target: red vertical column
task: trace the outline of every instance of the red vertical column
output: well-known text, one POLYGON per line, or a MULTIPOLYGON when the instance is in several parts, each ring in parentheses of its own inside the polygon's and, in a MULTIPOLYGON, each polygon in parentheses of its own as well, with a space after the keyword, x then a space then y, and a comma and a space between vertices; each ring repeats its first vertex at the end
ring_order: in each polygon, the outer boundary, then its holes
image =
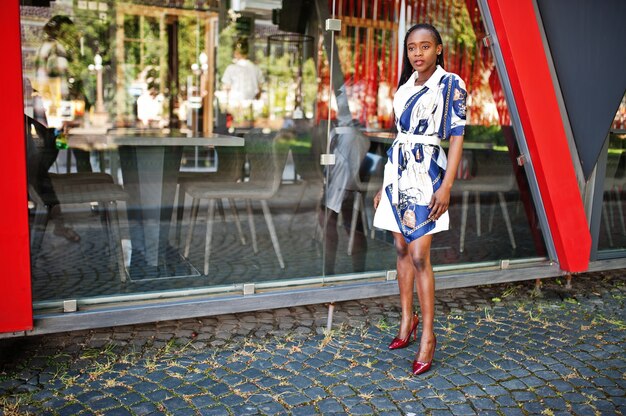
POLYGON ((539 189, 561 269, 572 272, 585 271, 588 267, 591 243, 591 238, 562 120, 532 0, 503 1, 487 0, 521 123, 537 179, 539 189))
POLYGON ((27 188, 24 119, 22 87, 22 71, 19 0, 5 0, 0 7, 0 27, 2 27, 3 40, 0 44, 0 54, 5 62, 0 67, 0 78, 3 82, 3 93, 0 102, 0 114, 2 114, 2 150, 0 154, 0 195, 3 201, 0 205, 0 257, 2 261, 2 271, 0 279, 0 333, 32 329, 32 303, 30 277, 29 231, 27 209, 27 188))

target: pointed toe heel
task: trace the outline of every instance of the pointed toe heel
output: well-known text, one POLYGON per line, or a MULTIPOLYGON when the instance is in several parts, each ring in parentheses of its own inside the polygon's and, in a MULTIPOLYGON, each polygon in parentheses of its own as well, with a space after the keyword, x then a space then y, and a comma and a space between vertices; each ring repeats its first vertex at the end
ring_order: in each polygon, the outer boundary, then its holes
POLYGON ((412 367, 412 371, 413 375, 419 375, 429 371, 432 365, 432 361, 428 362, 422 362, 415 360, 414 359, 412 367))
POLYGON ((417 332, 417 328, 419 324, 419 318, 417 315, 413 315, 413 321, 412 326, 407 337, 403 339, 396 337, 391 342, 388 347, 391 350, 404 348, 408 346, 410 342, 411 335, 413 335, 413 340, 416 340, 417 332))
MULTIPOLYGON (((431 369, 434 358, 435 351, 433 351, 433 358, 428 362, 423 362, 416 360, 413 361, 412 367, 412 371, 413 375, 419 375, 424 373, 430 370, 431 369)), ((437 342, 435 337, 434 348, 435 350, 437 342)))

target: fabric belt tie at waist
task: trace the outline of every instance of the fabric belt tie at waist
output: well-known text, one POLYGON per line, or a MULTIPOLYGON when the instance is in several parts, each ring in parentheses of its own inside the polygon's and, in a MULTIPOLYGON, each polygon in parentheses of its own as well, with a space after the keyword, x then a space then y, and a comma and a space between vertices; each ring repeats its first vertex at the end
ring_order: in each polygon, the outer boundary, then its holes
POLYGON ((441 144, 441 140, 438 136, 434 135, 421 135, 399 132, 396 137, 396 141, 402 144, 421 144, 432 145, 437 146, 441 144))
POLYGON ((418 135, 400 132, 399 131, 393 145, 392 162, 393 169, 392 194, 392 204, 397 205, 399 201, 399 195, 398 184, 399 180, 398 176, 399 158, 399 151, 401 146, 419 144, 439 146, 442 140, 438 136, 430 135, 418 135))

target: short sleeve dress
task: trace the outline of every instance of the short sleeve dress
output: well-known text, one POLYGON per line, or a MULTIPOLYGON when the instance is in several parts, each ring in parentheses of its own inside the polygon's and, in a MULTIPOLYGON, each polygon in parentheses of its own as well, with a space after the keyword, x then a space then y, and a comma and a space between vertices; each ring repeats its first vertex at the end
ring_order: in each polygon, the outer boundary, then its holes
POLYGON ((463 135, 466 116, 466 86, 458 75, 445 71, 441 66, 437 66, 436 70, 423 86, 415 86, 417 71, 395 92, 393 104, 398 134, 388 152, 388 160, 385 166, 382 197, 374 217, 374 226, 380 229, 401 233, 408 244, 426 234, 431 234, 449 229, 449 216, 447 211, 436 220, 428 219, 429 211, 428 206, 434 193, 440 186, 444 176, 447 164, 446 155, 439 143, 453 136, 463 135))

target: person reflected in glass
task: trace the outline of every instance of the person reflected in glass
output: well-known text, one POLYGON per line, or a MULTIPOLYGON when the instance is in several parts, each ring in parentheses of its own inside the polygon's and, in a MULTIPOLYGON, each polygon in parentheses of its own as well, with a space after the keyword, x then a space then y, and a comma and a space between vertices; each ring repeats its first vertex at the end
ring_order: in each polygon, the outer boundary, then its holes
POLYGON ((412 336, 416 339, 419 318, 413 311, 413 291, 416 284, 421 314, 422 328, 420 345, 412 367, 413 374, 418 375, 431 369, 436 347, 436 337, 434 331, 435 285, 430 256, 433 234, 449 229, 448 210, 451 190, 461 158, 466 114, 466 86, 458 75, 444 71, 442 38, 436 28, 429 24, 417 24, 409 29, 404 40, 403 67, 393 104, 398 134, 389 151, 384 174, 383 186, 374 199, 375 214, 374 227, 392 231, 397 254, 397 278, 399 287, 402 316, 398 334, 389 345, 390 349, 403 348, 409 345, 412 336), (450 141, 447 158, 440 144, 442 140, 450 141))
POLYGON ((160 128, 166 126, 163 117, 163 109, 165 98, 159 90, 158 74, 155 68, 151 67, 146 69, 144 76, 145 80, 145 88, 137 99, 137 118, 141 124, 139 126, 146 128, 160 128))
POLYGON ((29 196, 33 197, 32 192, 34 191, 48 211, 50 219, 54 226, 53 233, 71 242, 80 242, 80 236, 71 228, 66 225, 58 197, 55 191, 49 171, 57 158, 61 142, 59 141, 65 132, 49 126, 42 100, 38 92, 33 89, 29 78, 24 78, 23 83, 27 158, 28 174, 28 182, 31 189, 29 196))
POLYGON ((240 123, 242 117, 252 123, 254 119, 254 112, 253 101, 259 99, 262 91, 262 86, 264 82, 264 78, 262 72, 258 66, 248 58, 249 48, 247 38, 239 38, 235 44, 233 54, 233 62, 227 66, 221 79, 223 89, 226 93, 227 111, 235 117, 237 123, 240 123))
POLYGON ((328 173, 326 177, 328 182, 322 200, 322 206, 329 209, 319 211, 319 223, 323 227, 326 220, 324 244, 325 250, 324 272, 327 276, 334 274, 335 270, 339 236, 338 227, 339 214, 341 213, 345 232, 350 235, 354 215, 356 215, 356 229, 351 249, 352 272, 364 271, 367 248, 367 240, 365 234, 365 226, 358 211, 354 211, 354 202, 358 195, 358 183, 368 181, 370 167, 367 163, 366 155, 370 146, 370 141, 359 132, 359 122, 346 115, 344 121, 339 114, 339 125, 331 130, 331 151, 335 158, 334 164, 327 166, 328 173))
MULTIPOLYGON (((70 76, 70 63, 75 57, 74 51, 79 43, 79 38, 73 21, 65 15, 55 15, 43 27, 45 38, 36 53, 34 87, 38 91, 46 110, 48 125, 59 129, 76 126, 71 102, 70 81, 77 81, 70 76)), ((76 162, 76 169, 80 172, 91 172, 92 170, 89 158, 89 152, 78 149, 72 149, 76 162)))

